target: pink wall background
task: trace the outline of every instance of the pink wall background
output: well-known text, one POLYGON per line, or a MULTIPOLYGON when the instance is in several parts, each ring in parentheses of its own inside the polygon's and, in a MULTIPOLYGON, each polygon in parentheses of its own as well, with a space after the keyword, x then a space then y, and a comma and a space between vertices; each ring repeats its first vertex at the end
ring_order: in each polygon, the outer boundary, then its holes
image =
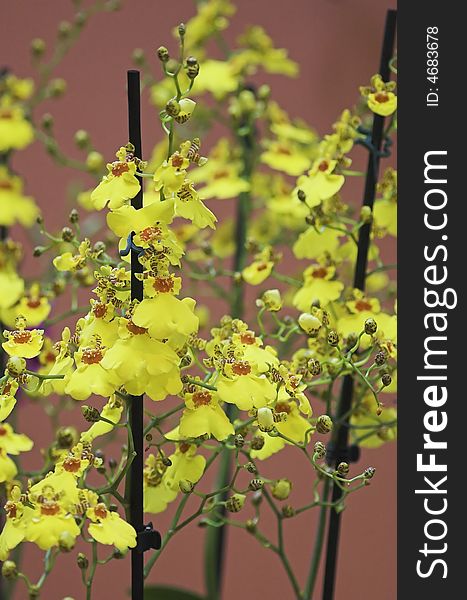
MULTIPOLYGON (((385 11, 394 5, 394 0, 296 0, 286 3, 268 0, 236 0, 237 13, 227 38, 232 40, 247 24, 261 24, 271 34, 277 47, 288 47, 291 57, 301 65, 301 78, 293 80, 270 76, 263 78, 272 85, 274 97, 293 115, 304 117, 322 133, 326 132, 342 109, 356 101, 358 85, 366 83, 377 68, 385 11)), ((181 21, 187 21, 193 13, 192 1, 160 2, 152 0, 128 0, 120 13, 96 15, 85 29, 79 41, 55 72, 68 81, 68 92, 63 99, 39 106, 36 117, 48 111, 54 114, 58 137, 65 149, 75 153, 71 137, 78 128, 90 131, 97 147, 108 157, 127 139, 125 84, 125 70, 131 66, 131 51, 136 47, 145 48, 156 70, 157 63, 151 52, 160 45, 172 45, 171 28, 181 21)), ((369 488, 350 498, 343 522, 336 600, 393 600, 396 596, 396 446, 388 445, 380 450, 363 452, 361 464, 377 467, 377 477, 369 488)), ((43 37, 52 47, 58 21, 72 17, 71 3, 60 0, 17 0, 2 4, 2 35, 0 39, 0 64, 8 65, 18 76, 30 76, 29 43, 34 36, 43 37)), ((293 598, 289 586, 274 554, 260 548, 256 541, 242 531, 234 530, 229 535, 224 600, 256 600, 263 596, 276 600, 293 598)), ((69 208, 65 195, 71 179, 76 180, 76 173, 56 166, 36 143, 16 157, 15 166, 27 179, 27 192, 35 196, 45 215, 49 228, 64 226, 69 208)), ((153 572, 151 581, 176 584, 203 591, 202 548, 203 532, 193 525, 173 541, 153 572)), ((288 521, 286 537, 298 576, 303 582, 314 537, 316 513, 288 521)), ((43 597, 48 600, 61 600, 67 595, 79 600, 84 598, 78 570, 71 557, 60 556, 60 565, 44 588, 43 597)), ((127 559, 97 572, 94 600, 125 599, 130 565, 127 559)), ((38 440, 36 449, 51 436, 36 406, 31 406, 21 415, 21 429, 38 440)), ((304 466, 292 449, 268 461, 265 473, 299 476, 304 466)), ((144 111, 144 147, 147 155, 160 132, 152 108, 144 111)), ((295 480, 296 484, 291 501, 298 506, 309 499, 308 482, 295 480)), ((26 553, 28 572, 40 574, 39 554, 29 547, 26 553)), ((162 532, 169 522, 167 514, 153 520, 162 532)), ((19 584, 15 600, 25 600, 24 588, 19 584)))

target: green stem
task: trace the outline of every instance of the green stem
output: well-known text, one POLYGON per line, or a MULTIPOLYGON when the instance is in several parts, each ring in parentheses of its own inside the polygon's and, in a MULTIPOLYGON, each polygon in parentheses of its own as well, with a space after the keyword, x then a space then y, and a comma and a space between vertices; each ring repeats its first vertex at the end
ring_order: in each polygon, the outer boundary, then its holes
MULTIPOLYGON (((323 549, 325 529, 328 505, 324 504, 321 506, 318 523, 318 528, 316 534, 314 547, 308 576, 303 596, 304 600, 311 600, 317 578, 318 571, 323 549)), ((324 501, 327 497, 329 488, 329 479, 325 479, 323 487, 323 496, 324 501)))

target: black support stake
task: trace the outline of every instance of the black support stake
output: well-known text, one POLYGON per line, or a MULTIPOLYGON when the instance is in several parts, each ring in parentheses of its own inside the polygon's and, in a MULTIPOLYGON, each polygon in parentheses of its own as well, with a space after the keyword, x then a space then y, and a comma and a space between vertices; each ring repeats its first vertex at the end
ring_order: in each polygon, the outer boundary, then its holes
MULTIPOLYGON (((338 465, 341 461, 349 461, 349 433, 348 422, 346 416, 351 409, 354 379, 348 374, 343 381, 340 399, 336 415, 336 420, 339 425, 332 440, 331 453, 327 456, 328 463, 338 465)), ((365 183, 363 205, 373 208, 379 171, 380 157, 384 134, 384 118, 375 114, 371 135, 370 151, 365 183)), ((341 518, 341 513, 331 509, 329 520, 323 593, 322 600, 333 600, 335 587, 338 548, 341 518)), ((394 9, 387 12, 379 72, 384 81, 388 81, 390 77, 389 63, 393 54, 395 41, 397 13, 394 9)), ((354 277, 354 287, 364 291, 370 240, 371 224, 367 224, 361 227, 359 235, 357 259, 354 277)), ((332 502, 336 502, 342 497, 342 490, 335 484, 332 489, 332 502)))
MULTIPOLYGON (((130 422, 134 443, 135 456, 130 469, 130 520, 138 535, 144 531, 143 510, 143 396, 131 396, 130 422)), ((140 95, 140 73, 135 70, 129 70, 127 74, 127 83, 129 130, 129 141, 135 148, 135 156, 142 159, 141 124, 140 95)), ((144 593, 144 555, 138 545, 131 551, 131 580, 132 600, 142 600, 144 593)), ((136 252, 131 252, 131 299, 141 301, 143 297, 143 281, 136 278, 136 274, 144 272, 136 252)), ((135 209, 141 209, 143 205, 143 192, 142 187, 137 195, 132 199, 131 204, 135 209)))

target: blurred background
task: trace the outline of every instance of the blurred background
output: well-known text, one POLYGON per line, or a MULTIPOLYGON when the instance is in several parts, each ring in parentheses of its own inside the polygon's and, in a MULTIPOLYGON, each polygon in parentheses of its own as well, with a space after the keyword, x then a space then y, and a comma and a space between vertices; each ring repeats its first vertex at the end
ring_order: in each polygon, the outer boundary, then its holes
MULTIPOLYGON (((302 74, 296 79, 261 74, 260 81, 270 84, 273 97, 294 117, 302 117, 322 134, 328 131, 342 109, 355 103, 358 97, 358 86, 366 84, 378 68, 380 47, 386 10, 396 3, 392 0, 294 0, 287 3, 268 0, 234 0, 238 9, 225 36, 232 41, 249 24, 263 25, 278 47, 288 48, 290 57, 299 63, 302 74)), ((78 41, 58 67, 54 75, 67 80, 67 92, 63 98, 41 104, 37 110, 36 121, 45 111, 54 114, 57 137, 66 152, 76 153, 73 141, 75 131, 82 128, 90 132, 97 149, 110 160, 116 148, 127 141, 126 89, 126 70, 132 67, 131 56, 134 47, 145 49, 155 73, 160 66, 153 52, 160 44, 175 47, 171 33, 173 27, 194 15, 194 3, 189 0, 170 2, 150 0, 127 0, 119 12, 98 14, 91 20, 78 41)), ((339 558, 336 600, 393 600, 396 596, 396 444, 386 444, 380 449, 363 451, 360 466, 376 466, 377 475, 369 489, 351 496, 344 514, 339 558)), ((40 37, 53 47, 58 23, 73 16, 72 3, 61 0, 1 2, 2 34, 0 38, 0 64, 8 67, 19 77, 33 76, 29 49, 31 38, 40 37)), ((256 541, 240 530, 229 531, 223 600, 256 600, 264 596, 275 600, 292 598, 288 582, 274 554, 259 547, 256 541)), ((65 199, 71 182, 77 179, 76 173, 56 165, 36 142, 15 157, 14 167, 26 178, 26 193, 34 196, 44 215, 49 231, 65 225, 70 205, 65 199)), ((174 584, 199 591, 203 591, 203 531, 194 524, 172 542, 152 572, 151 582, 174 584)), ((289 555, 301 580, 306 576, 315 530, 315 515, 308 513, 286 523, 289 555)), ((79 571, 71 557, 63 556, 44 590, 43 599, 60 600, 68 596, 80 600, 84 598, 79 571)), ((129 577, 129 559, 98 570, 94 600, 122 600, 127 597, 129 577)), ((295 451, 285 451, 269 460, 267 468, 275 476, 286 475, 295 481, 294 500, 298 505, 309 497, 309 482, 299 480, 304 464, 295 451)), ((20 430, 36 440, 35 452, 51 438, 49 426, 34 405, 20 413, 20 430)), ((153 108, 145 100, 143 114, 143 146, 146 157, 161 136, 161 130, 153 108)), ((41 553, 29 547, 25 553, 27 571, 34 577, 41 572, 41 553)), ((156 528, 163 532, 169 521, 170 511, 153 519, 156 528)), ((209 204, 219 217, 228 209, 223 202, 209 204)), ((356 202, 360 201, 362 180, 350 187, 356 202)), ((14 600, 25 600, 24 588, 19 584, 14 600)), ((26 268, 32 272, 35 263, 26 256, 26 268)), ((82 187, 91 184, 83 174, 82 187)), ((13 237, 21 239, 21 234, 13 231, 13 237)), ((320 585, 314 598, 320 598, 320 585)))

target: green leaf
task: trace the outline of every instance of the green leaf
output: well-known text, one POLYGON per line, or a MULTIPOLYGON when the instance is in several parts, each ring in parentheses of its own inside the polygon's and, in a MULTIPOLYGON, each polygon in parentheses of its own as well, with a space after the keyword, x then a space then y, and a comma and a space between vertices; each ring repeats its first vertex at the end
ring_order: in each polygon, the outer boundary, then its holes
POLYGON ((144 600, 204 600, 203 597, 195 593, 189 591, 168 586, 147 586, 144 591, 144 600))

